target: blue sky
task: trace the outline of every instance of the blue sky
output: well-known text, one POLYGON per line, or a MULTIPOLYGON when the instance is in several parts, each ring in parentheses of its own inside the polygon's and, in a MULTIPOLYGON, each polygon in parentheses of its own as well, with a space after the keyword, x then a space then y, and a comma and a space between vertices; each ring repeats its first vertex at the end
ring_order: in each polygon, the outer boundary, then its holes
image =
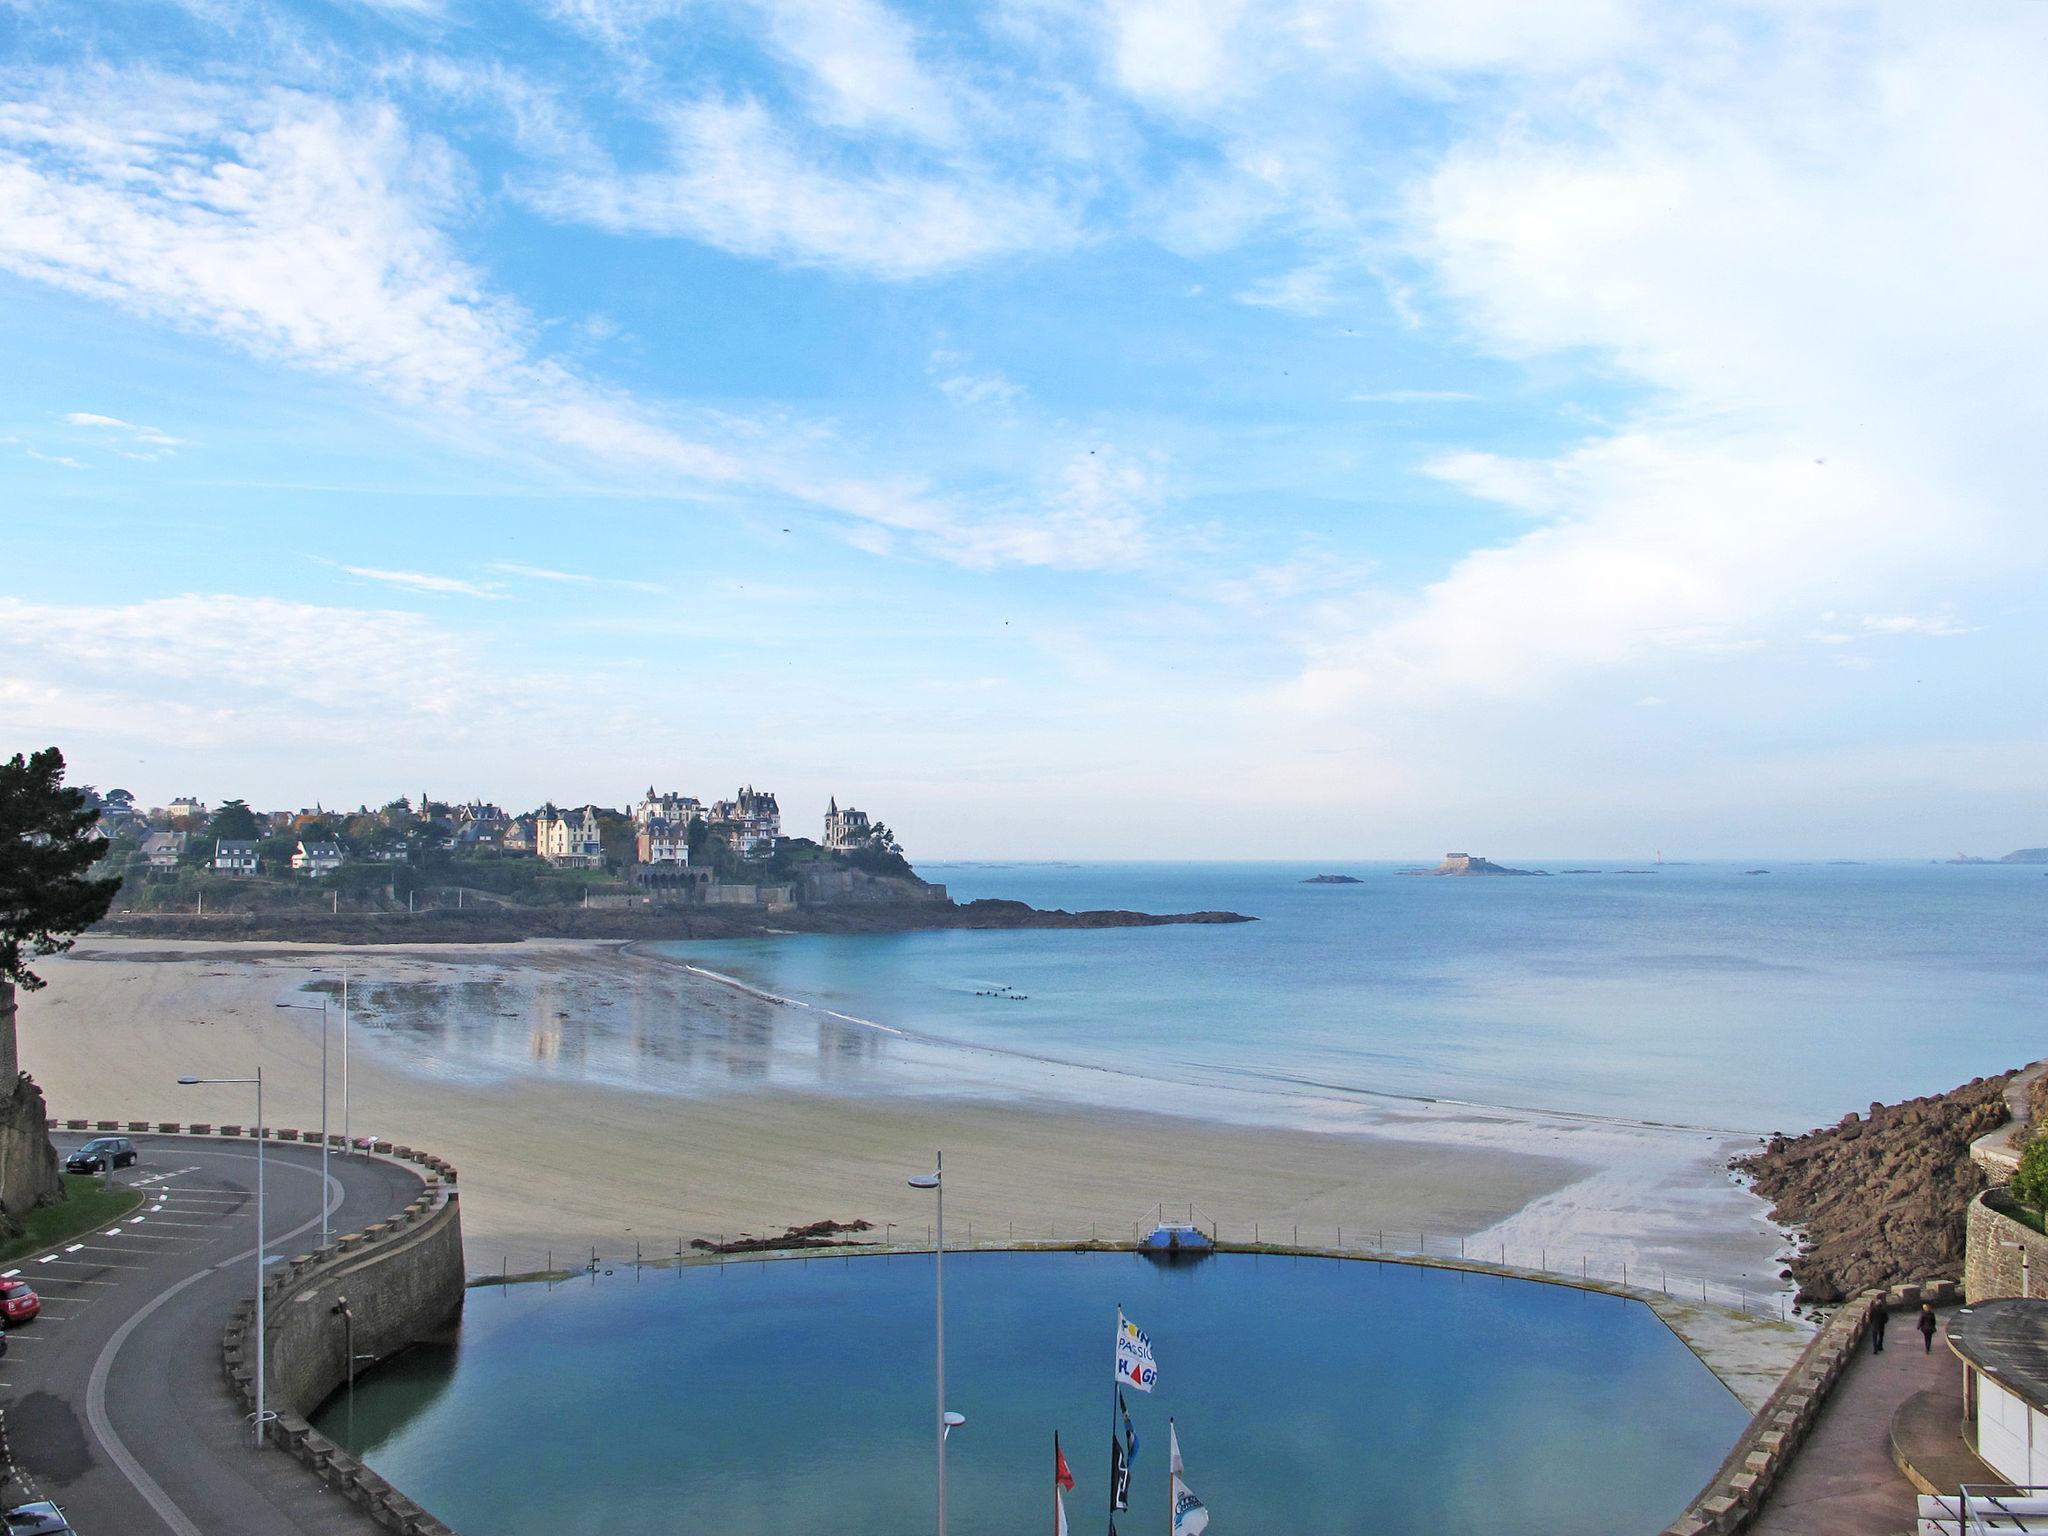
POLYGON ((766 784, 801 830, 833 793, 882 815, 920 856, 1415 856, 1468 845, 1499 854, 1989 853, 2043 840, 2043 254, 2048 9, 2007 0, 1966 7, 1365 0, 1016 0, 921 7, 875 0, 435 0, 71 5, 0 0, 0 713, 14 747, 62 743, 81 777, 142 794, 349 804, 402 792, 619 803, 651 781, 706 796, 766 784))

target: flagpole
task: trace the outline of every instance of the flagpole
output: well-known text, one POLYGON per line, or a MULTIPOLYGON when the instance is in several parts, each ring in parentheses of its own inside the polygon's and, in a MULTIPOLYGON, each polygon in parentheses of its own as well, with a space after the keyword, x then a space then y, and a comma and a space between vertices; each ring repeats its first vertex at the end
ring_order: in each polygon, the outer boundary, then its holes
MULTIPOLYGON (((1112 1473, 1108 1495, 1108 1525, 1113 1536, 1116 1493, 1114 1469, 1116 1439, 1119 1431, 1117 1406, 1121 1380, 1113 1358, 1111 1409, 1112 1445, 1112 1473)), ((1120 1350, 1123 1337, 1124 1319, 1119 1301, 1116 1308, 1117 1316, 1116 1336, 1120 1350)))
POLYGON ((1169 1513, 1168 1536, 1173 1536, 1175 1503, 1174 1481, 1177 1471, 1175 1464, 1177 1460, 1177 1442, 1174 1429, 1175 1418, 1169 1415, 1169 1438, 1168 1461, 1169 1468, 1168 1491, 1169 1513))
POLYGON ((1054 1506, 1052 1513, 1053 1536, 1061 1536, 1059 1529, 1060 1495, 1060 1486, 1058 1472, 1062 1460, 1058 1430, 1056 1428, 1054 1433, 1055 1449, 1054 1506))

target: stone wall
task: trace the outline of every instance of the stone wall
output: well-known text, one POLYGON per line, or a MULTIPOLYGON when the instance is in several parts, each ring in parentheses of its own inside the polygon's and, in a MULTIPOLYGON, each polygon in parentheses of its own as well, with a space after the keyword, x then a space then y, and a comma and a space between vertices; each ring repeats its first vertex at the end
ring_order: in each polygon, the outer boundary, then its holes
POLYGON ((2024 1295, 2023 1284, 2033 1275, 2028 1287, 2035 1296, 2048 1296, 2048 1237, 1992 1208, 1986 1201, 1998 1191, 1985 1191, 1968 1208, 1964 1276, 1965 1297, 1969 1302, 2024 1295), (2018 1248, 2004 1247, 2007 1242, 2018 1244, 2018 1248))
POLYGON ((0 981, 0 1225, 19 1232, 20 1217, 37 1205, 64 1198, 59 1162, 48 1137, 49 1123, 42 1093, 33 1080, 19 1073, 16 1028, 16 996, 14 984, 0 981))

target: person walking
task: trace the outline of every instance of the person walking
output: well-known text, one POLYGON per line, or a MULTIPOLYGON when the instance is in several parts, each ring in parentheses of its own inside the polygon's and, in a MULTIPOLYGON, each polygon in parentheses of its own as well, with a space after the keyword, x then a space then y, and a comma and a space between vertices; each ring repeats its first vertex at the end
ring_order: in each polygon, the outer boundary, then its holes
POLYGON ((1887 1325, 1889 1308, 1885 1299, 1881 1298, 1872 1314, 1871 1329, 1873 1344, 1873 1354, 1883 1352, 1887 1325))
POLYGON ((1937 1331, 1937 1321, 1932 1303, 1924 1303, 1917 1324, 1923 1338, 1925 1352, 1931 1353, 1933 1339, 1937 1331))

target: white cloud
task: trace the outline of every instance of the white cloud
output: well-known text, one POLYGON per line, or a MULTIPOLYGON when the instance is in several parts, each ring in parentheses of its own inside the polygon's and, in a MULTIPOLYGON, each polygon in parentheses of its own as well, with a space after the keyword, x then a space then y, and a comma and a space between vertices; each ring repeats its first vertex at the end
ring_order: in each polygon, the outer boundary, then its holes
POLYGON ((955 404, 968 407, 1014 405, 1029 393, 1025 387, 997 373, 957 373, 940 378, 937 382, 938 389, 955 404))
POLYGON ((934 141, 951 140, 958 130, 954 109, 944 88, 925 71, 916 57, 916 37, 908 23, 878 0, 752 0, 766 22, 766 39, 771 49, 797 66, 810 82, 813 117, 835 128, 860 129, 882 126, 934 141))
POLYGON ((529 191, 541 211, 611 231, 695 239, 742 256, 838 269, 896 281, 927 277, 1006 253, 1060 248, 1077 238, 1073 221, 1053 192, 972 171, 871 168, 837 165, 805 146, 757 101, 704 100, 668 110, 662 119, 669 141, 669 166, 646 172, 582 166, 529 191))
MULTIPOLYGON (((1452 693, 1533 697, 1587 670, 1637 665, 1671 653, 1721 654, 1797 637, 1819 598, 1889 606, 1984 575, 1992 550, 2008 576, 2048 556, 2032 493, 2048 466, 2031 403, 2048 393, 2048 299, 2018 254, 2048 244, 2048 213, 2013 192, 2048 148, 2048 103, 2034 86, 2048 59, 2048 35, 2015 12, 1933 17, 1898 9, 1874 24, 1760 18, 1764 34, 1673 35, 1629 75, 1515 96, 1507 126, 1456 146, 1406 203, 1412 249, 1479 345, 1511 357, 1588 357, 1641 386, 1643 397, 1620 429, 1547 459, 1469 451, 1437 457, 1428 469, 1475 496, 1535 518, 1541 527, 1464 557, 1412 599, 1372 594, 1378 612, 1319 632, 1295 698, 1305 704, 1418 704, 1452 693)), ((1888 632, 1881 622, 1825 635, 1888 632)))
POLYGON ((660 592, 666 590, 659 583, 603 577, 520 563, 499 561, 492 563, 489 568, 495 572, 529 580, 561 585, 588 586, 605 586, 647 592, 660 592))
POLYGON ((117 418, 86 412, 71 412, 64 416, 65 423, 77 427, 103 430, 121 435, 139 451, 130 451, 126 456, 144 458, 162 457, 178 447, 190 446, 189 440, 175 437, 156 428, 130 423, 117 418))
POLYGON ((1315 316, 1326 312, 1339 301, 1331 271, 1323 265, 1313 264, 1296 268, 1283 274, 1254 281, 1236 294, 1238 302, 1251 306, 1277 309, 1299 316, 1315 316))
POLYGON ((354 577, 424 593, 458 595, 489 599, 502 599, 504 594, 493 587, 443 575, 406 570, 341 565, 337 568, 354 577))
POLYGON ((1973 632, 1974 626, 1965 625, 1945 615, 1864 615, 1859 622, 1866 631, 1882 635, 1914 635, 1934 637, 1952 637, 1973 632))

